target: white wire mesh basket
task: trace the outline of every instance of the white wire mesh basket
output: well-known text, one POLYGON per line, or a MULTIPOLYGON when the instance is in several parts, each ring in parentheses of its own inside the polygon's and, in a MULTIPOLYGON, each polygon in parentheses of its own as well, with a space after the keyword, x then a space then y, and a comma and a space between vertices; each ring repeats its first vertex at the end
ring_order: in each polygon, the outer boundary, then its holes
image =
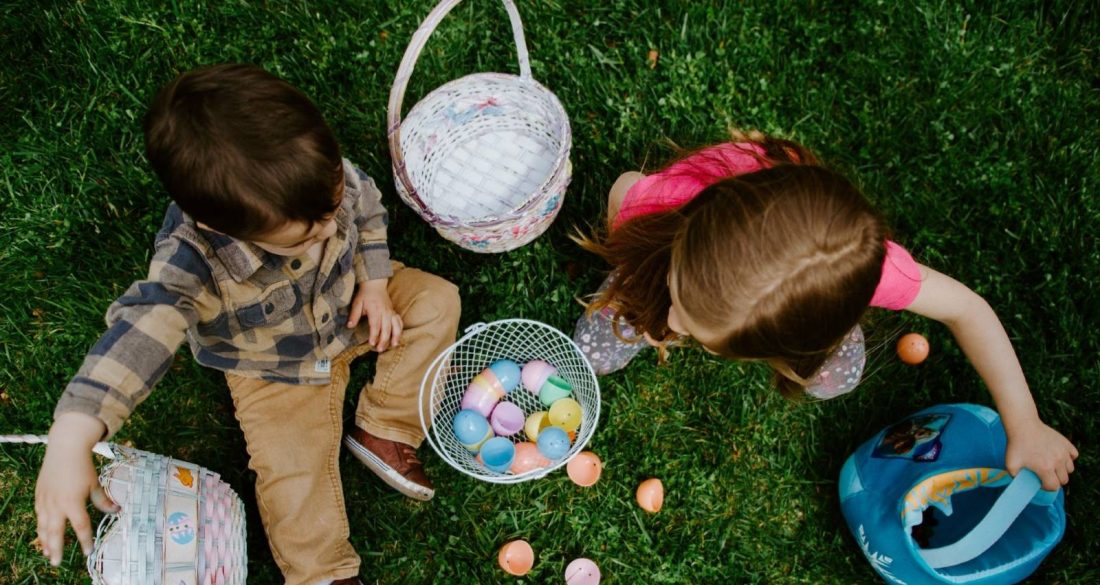
MULTIPOLYGON (((517 483, 543 477, 564 465, 585 447, 596 429, 600 412, 600 394, 596 375, 582 352, 569 337, 549 325, 525 319, 509 319, 468 327, 465 335, 437 357, 426 373, 420 390, 421 424, 429 443, 439 456, 456 469, 477 479, 492 483, 517 483), (582 413, 581 422, 567 454, 549 465, 519 474, 493 472, 476 460, 476 456, 460 443, 452 431, 452 421, 461 408, 462 398, 471 380, 496 360, 507 359, 521 365, 532 360, 543 360, 556 368, 557 374, 572 386, 572 398, 580 404, 582 413)), ((535 412, 548 410, 532 392, 521 384, 506 395, 506 400, 519 406, 527 416, 535 412)), ((521 431, 509 438, 516 443, 529 440, 525 432, 521 431)))
POLYGON ((413 36, 404 55, 391 90, 388 107, 388 133, 396 186, 401 198, 445 238, 474 252, 501 252, 515 249, 535 239, 549 227, 560 209, 572 173, 570 164, 571 132, 567 114, 555 95, 532 78, 521 20, 512 0, 503 0, 511 21, 521 74, 477 73, 454 80, 426 95, 402 120, 401 111, 407 84, 427 39, 459 0, 444 0, 432 11, 413 36))
MULTIPOLYGON (((245 511, 240 498, 216 473, 202 467, 167 457, 111 443, 98 443, 93 451, 113 460, 101 470, 99 479, 110 496, 121 508, 119 514, 107 514, 98 525, 92 553, 86 561, 94 585, 245 585, 247 576, 245 511)), ((0 435, 0 443, 46 443, 46 437, 34 435, 0 435)))

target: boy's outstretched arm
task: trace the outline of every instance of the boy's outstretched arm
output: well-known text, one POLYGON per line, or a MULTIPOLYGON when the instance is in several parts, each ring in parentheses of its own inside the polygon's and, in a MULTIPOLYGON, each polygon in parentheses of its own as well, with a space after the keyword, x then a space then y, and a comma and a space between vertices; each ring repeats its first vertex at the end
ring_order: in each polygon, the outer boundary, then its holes
POLYGON ((1010 340, 995 312, 983 298, 961 283, 928 267, 920 265, 922 281, 920 291, 907 310, 942 322, 950 329, 960 346, 990 390, 1002 419, 1007 434, 1006 467, 1014 476, 1021 468, 1029 468, 1041 478, 1044 489, 1053 490, 1068 482, 1078 451, 1064 436, 1042 422, 1010 340))
POLYGON ((85 508, 88 498, 102 511, 113 511, 117 507, 106 496, 98 482, 91 451, 96 441, 108 438, 116 432, 137 405, 143 401, 168 368, 188 329, 199 321, 200 299, 217 299, 210 291, 212 277, 199 252, 177 239, 158 239, 147 280, 136 282, 112 305, 107 314, 108 328, 90 351, 58 402, 45 456, 36 486, 37 532, 45 554, 55 566, 61 562, 66 521, 71 522, 85 553, 90 552, 92 544, 90 520, 85 508))

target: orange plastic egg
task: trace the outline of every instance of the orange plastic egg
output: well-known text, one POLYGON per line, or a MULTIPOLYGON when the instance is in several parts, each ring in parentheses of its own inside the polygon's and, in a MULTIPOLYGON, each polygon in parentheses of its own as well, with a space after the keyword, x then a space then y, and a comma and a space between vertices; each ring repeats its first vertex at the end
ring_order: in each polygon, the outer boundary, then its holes
POLYGON ((917 365, 924 361, 928 356, 930 351, 929 341, 919 333, 909 333, 900 338, 897 344, 897 353, 900 359, 905 363, 911 365, 917 365))
POLYGON ((515 540, 507 543, 501 547, 498 556, 498 565, 506 572, 515 576, 523 576, 527 574, 533 566, 534 560, 534 553, 530 544, 523 540, 515 540))
POLYGON ((646 511, 653 513, 659 512, 663 505, 664 493, 663 485, 660 479, 652 478, 644 481, 638 486, 636 494, 636 499, 639 506, 646 511))
POLYGON ((570 479, 576 484, 582 487, 589 487, 595 484, 600 478, 602 471, 602 462, 596 454, 590 451, 585 451, 576 455, 567 465, 567 473, 570 479))
POLYGON ((534 443, 526 442, 520 442, 515 445, 515 453, 511 467, 512 474, 522 474, 533 470, 550 466, 552 462, 544 457, 539 452, 537 447, 534 443))

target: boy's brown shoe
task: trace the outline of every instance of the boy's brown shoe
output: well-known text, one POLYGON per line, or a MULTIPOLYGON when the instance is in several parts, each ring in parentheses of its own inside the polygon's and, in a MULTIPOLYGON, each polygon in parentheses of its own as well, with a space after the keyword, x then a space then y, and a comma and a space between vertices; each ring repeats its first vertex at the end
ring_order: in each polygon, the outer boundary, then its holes
POLYGON ((349 578, 337 580, 332 582, 331 585, 363 585, 361 580, 355 577, 351 577, 349 578))
POLYGON ((353 426, 351 432, 345 436, 344 442, 352 454, 390 486, 408 497, 424 501, 430 500, 434 495, 434 486, 424 472, 421 462, 417 459, 414 448, 406 444, 377 437, 365 431, 357 426, 353 426))

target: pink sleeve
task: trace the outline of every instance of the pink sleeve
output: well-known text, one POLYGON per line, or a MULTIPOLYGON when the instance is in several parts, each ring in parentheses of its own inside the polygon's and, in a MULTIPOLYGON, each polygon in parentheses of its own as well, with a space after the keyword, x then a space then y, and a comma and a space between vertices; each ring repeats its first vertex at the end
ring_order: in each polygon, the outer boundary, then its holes
POLYGON ((895 310, 902 310, 909 306, 919 293, 921 285, 921 279, 918 265, 909 253, 899 245, 889 240, 885 241, 886 253, 883 263, 881 278, 869 306, 895 310))
POLYGON ((725 143, 705 149, 654 174, 643 177, 628 190, 618 214, 612 223, 616 227, 628 220, 640 216, 676 208, 691 200, 709 185, 726 178, 763 169, 765 165, 761 158, 764 154, 763 148, 751 143, 725 143))

